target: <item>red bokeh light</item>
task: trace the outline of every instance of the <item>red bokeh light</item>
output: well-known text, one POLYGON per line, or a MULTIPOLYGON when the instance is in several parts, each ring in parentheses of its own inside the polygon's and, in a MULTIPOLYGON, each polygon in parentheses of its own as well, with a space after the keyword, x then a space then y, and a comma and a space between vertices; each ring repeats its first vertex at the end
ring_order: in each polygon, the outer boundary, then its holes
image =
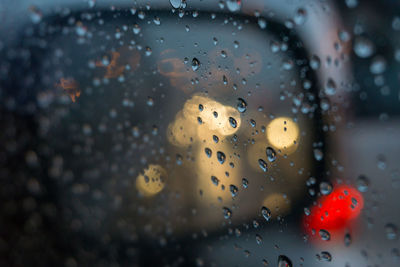
POLYGON ((363 197, 359 191, 350 186, 345 185, 335 186, 333 191, 328 195, 322 196, 318 199, 315 206, 311 207, 309 216, 305 215, 303 219, 303 226, 306 233, 313 239, 312 236, 319 237, 319 230, 325 230, 331 233, 331 239, 341 238, 345 231, 359 215, 364 205, 363 197))

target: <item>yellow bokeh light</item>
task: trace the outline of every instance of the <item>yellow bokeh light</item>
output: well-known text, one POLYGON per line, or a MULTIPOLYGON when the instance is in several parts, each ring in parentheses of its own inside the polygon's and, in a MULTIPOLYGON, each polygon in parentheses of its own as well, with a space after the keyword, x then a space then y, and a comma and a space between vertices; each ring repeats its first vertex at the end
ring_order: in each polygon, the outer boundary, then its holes
POLYGON ((226 106, 218 102, 206 97, 196 95, 194 96, 186 102, 183 109, 183 113, 185 117, 190 120, 198 122, 199 117, 202 122, 199 127, 201 128, 205 128, 210 131, 218 131, 220 134, 225 136, 234 134, 240 127, 241 123, 240 113, 234 108, 230 106, 226 106), (233 118, 236 124, 234 127, 231 125, 230 118, 233 118), (200 105, 203 108, 199 108, 200 105))
POLYGON ((233 200, 229 190, 229 184, 239 184, 240 165, 237 158, 231 157, 233 150, 230 144, 220 142, 217 144, 210 140, 208 142, 202 143, 198 146, 196 154, 196 171, 198 178, 197 183, 197 187, 202 190, 206 196, 211 197, 211 201, 216 201, 218 197, 222 198, 225 204, 233 200), (224 152, 226 158, 225 162, 222 164, 218 161, 217 156, 218 151, 224 152), (205 151, 206 148, 211 150, 211 157, 208 156, 205 151), (212 176, 216 177, 218 181, 216 185, 211 178, 212 176), (231 161, 233 164, 233 169, 230 165, 231 161), (222 186, 224 186, 225 190, 222 190, 222 186))
POLYGON ((297 148, 299 140, 299 129, 297 124, 291 118, 285 117, 279 117, 270 122, 267 128, 267 133, 266 131, 267 138, 271 145, 276 149, 281 151, 282 153, 289 154, 293 153, 297 148))
POLYGON ((151 164, 145 169, 143 174, 139 174, 136 180, 136 187, 139 191, 141 193, 146 196, 152 196, 162 191, 165 185, 165 180, 167 176, 167 173, 165 169, 159 165, 153 164, 151 164))
POLYGON ((193 143, 197 137, 197 131, 198 125, 195 121, 187 119, 183 116, 181 111, 177 113, 174 121, 169 124, 167 132, 167 137, 170 143, 174 144, 176 146, 187 146, 193 143))

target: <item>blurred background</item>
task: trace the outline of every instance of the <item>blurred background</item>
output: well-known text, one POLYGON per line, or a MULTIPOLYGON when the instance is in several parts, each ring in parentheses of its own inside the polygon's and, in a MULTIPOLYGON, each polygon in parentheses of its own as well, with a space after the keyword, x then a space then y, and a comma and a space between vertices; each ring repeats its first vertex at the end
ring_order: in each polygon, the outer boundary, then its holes
POLYGON ((400 150, 400 3, 396 1, 343 0, 339 1, 300 0, 152 1, 135 1, 78 0, 64 1, 5 0, 0 2, 0 196, 0 266, 336 266, 398 266, 400 262, 398 227, 400 220, 397 206, 400 177, 398 154, 400 150))

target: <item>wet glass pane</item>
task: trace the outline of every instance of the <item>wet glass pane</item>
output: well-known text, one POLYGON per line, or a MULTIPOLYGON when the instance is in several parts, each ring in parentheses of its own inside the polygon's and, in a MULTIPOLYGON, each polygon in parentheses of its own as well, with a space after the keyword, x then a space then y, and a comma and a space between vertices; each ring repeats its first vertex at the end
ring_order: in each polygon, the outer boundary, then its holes
POLYGON ((399 150, 400 6, 396 1, 268 1, 139 1, 25 1, 18 3, 4 1, 0 6, 4 22, 0 32, 0 210, 0 265, 9 266, 372 266, 398 266, 400 259, 397 228, 400 220, 397 211, 399 176, 397 154, 399 150))

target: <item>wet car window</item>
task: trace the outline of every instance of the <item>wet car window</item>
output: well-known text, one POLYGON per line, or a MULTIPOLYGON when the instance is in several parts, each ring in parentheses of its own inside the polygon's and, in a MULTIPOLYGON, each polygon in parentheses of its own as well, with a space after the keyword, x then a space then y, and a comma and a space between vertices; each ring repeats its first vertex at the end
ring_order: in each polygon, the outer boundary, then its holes
POLYGON ((0 10, 4 19, 0 32, 0 124, 0 199, 0 265, 9 266, 355 266, 398 266, 400 262, 397 203, 400 177, 397 160, 399 147, 400 5, 394 1, 247 1, 94 1, 26 1, 19 3, 0 3, 0 10))

